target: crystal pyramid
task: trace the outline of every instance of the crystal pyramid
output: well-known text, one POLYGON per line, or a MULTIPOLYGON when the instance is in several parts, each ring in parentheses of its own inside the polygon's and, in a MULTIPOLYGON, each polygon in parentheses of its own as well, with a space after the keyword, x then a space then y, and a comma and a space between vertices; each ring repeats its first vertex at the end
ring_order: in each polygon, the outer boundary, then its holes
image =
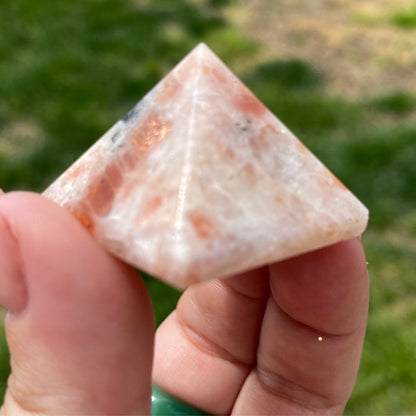
POLYGON ((123 260, 179 288, 210 278, 224 277, 312 250, 361 234, 367 225, 368 211, 324 166, 248 89, 205 44, 200 44, 187 56, 133 108, 123 119, 119 121, 47 189, 43 194, 71 211, 106 249, 123 260))

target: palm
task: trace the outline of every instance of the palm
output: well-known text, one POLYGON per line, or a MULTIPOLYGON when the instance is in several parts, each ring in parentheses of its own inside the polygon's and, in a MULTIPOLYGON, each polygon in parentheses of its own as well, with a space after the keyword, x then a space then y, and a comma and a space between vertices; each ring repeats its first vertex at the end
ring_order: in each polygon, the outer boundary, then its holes
POLYGON ((175 312, 166 320, 157 332, 154 377, 154 382, 172 394, 210 413, 223 414, 256 414, 341 413, 351 392, 356 376, 364 334, 368 299, 368 284, 365 263, 360 242, 355 239, 236 277, 204 283, 190 288, 183 295, 175 312))

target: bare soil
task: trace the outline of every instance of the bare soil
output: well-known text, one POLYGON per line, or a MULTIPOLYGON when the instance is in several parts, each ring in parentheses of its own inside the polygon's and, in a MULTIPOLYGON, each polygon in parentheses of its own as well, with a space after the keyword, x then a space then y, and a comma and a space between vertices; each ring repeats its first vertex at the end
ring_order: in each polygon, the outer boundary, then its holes
POLYGON ((410 10, 416 5, 412 0, 246 0, 232 3, 226 11, 227 17, 237 26, 241 28, 251 37, 257 40, 264 46, 263 59, 302 59, 311 64, 326 77, 326 87, 329 91, 349 97, 376 95, 381 92, 400 90, 410 92, 416 92, 416 28, 406 29, 396 26, 391 19, 398 10, 410 10))

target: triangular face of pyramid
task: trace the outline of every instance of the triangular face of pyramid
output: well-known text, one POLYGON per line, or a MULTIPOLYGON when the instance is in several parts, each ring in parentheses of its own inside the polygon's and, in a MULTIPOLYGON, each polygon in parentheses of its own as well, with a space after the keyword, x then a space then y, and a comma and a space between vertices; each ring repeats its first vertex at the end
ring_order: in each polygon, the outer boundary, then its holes
POLYGON ((192 283, 211 278, 224 277, 312 250, 361 234, 367 225, 368 211, 229 70, 204 44, 200 44, 186 57, 120 121, 114 126, 45 191, 44 195, 70 210, 91 232, 106 249, 127 262, 177 287, 183 288, 192 283))

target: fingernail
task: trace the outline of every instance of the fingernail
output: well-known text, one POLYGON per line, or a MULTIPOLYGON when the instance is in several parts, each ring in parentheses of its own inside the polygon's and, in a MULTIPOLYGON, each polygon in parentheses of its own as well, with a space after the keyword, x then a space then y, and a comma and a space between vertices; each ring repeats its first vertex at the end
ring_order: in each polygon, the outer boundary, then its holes
POLYGON ((27 298, 27 293, 23 271, 21 254, 17 238, 14 234, 9 222, 5 216, 0 211, 0 303, 12 313, 19 313, 25 306, 27 298))
POLYGON ((4 192, 0 187, 0 195, 4 194, 4 192))

